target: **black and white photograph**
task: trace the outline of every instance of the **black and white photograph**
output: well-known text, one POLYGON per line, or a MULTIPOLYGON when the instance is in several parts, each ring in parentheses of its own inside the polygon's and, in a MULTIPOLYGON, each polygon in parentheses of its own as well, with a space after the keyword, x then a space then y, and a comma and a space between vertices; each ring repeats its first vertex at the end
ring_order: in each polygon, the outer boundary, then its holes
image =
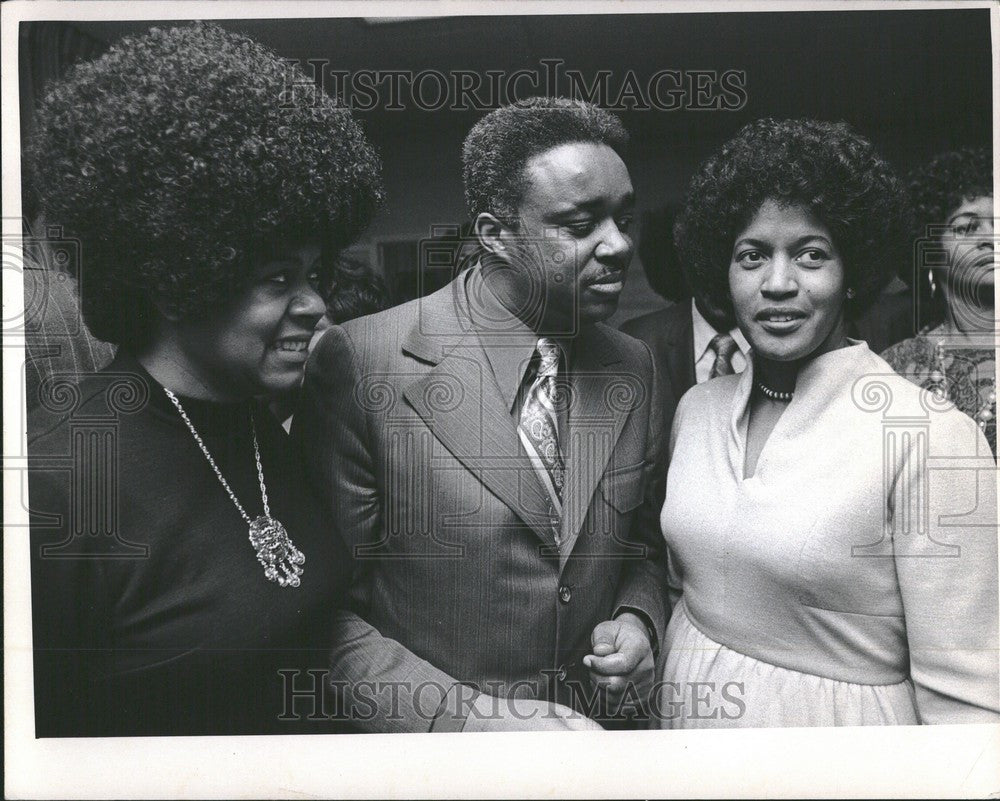
POLYGON ((851 797, 979 797, 1000 794, 1000 607, 998 573, 994 164, 999 8, 996 3, 363 3, 97 2, 10 2, 3 7, 3 230, 5 745, 10 797, 851 797))

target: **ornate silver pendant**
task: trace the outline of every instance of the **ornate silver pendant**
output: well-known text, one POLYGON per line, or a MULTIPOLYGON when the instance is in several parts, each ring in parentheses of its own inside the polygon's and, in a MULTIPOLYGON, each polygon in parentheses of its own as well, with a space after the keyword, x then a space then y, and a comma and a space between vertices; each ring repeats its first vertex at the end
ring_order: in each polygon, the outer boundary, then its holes
POLYGON ((295 547, 282 524, 277 520, 266 515, 261 515, 251 522, 249 533, 249 538, 256 551, 258 560, 264 568, 265 575, 270 581, 274 581, 283 586, 299 587, 305 559, 304 554, 295 547))

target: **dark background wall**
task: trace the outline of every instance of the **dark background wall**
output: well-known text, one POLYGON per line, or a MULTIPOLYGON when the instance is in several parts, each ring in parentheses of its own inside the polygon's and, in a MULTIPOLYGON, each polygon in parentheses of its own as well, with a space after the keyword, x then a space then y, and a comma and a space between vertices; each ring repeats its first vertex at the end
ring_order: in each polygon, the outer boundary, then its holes
MULTIPOLYGON (((737 110, 628 110, 620 112, 633 137, 629 162, 639 202, 639 216, 680 199, 692 170, 743 124, 760 116, 805 117, 847 121, 872 139, 901 172, 912 168, 937 152, 968 144, 990 144, 992 131, 990 22, 987 9, 932 10, 630 15, 459 17, 374 23, 363 19, 227 20, 218 24, 246 33, 288 58, 325 60, 331 68, 356 74, 360 70, 502 70, 508 75, 521 68, 544 76, 543 59, 561 59, 563 70, 577 70, 591 81, 600 70, 608 70, 612 99, 631 70, 642 87, 658 69, 745 72, 745 105, 737 110)), ((354 253, 379 271, 391 273, 433 225, 464 223, 460 162, 461 141, 483 111, 421 110, 408 101, 404 111, 380 108, 357 113, 383 156, 388 203, 354 253)), ((122 35, 143 31, 156 22, 22 22, 20 60, 22 68, 22 136, 30 135, 32 111, 46 84, 78 59, 93 57, 122 35)), ((662 305, 647 284, 637 259, 614 323, 662 305)), ((534 94, 523 81, 520 96, 534 94)))

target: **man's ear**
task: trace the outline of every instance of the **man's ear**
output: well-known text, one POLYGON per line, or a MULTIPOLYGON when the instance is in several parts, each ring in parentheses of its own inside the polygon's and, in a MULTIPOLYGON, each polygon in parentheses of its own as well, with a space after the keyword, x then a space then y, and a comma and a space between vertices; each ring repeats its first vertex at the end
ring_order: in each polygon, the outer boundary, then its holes
POLYGON ((507 247, 506 241, 509 237, 509 229, 497 218, 493 215, 488 213, 480 213, 473 224, 473 230, 480 245, 486 252, 501 258, 505 258, 507 247))

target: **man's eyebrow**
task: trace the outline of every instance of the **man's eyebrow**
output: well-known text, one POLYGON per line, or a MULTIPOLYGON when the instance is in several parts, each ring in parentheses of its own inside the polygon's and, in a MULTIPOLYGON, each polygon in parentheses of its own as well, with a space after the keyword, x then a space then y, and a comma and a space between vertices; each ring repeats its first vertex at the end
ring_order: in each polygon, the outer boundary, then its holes
MULTIPOLYGON (((579 201, 559 210, 555 212, 557 215, 566 214, 581 210, 587 211, 600 209, 606 205, 606 199, 602 198, 594 198, 592 199, 579 201)), ((629 192, 616 201, 616 206, 623 206, 634 205, 635 201, 635 196, 634 192, 629 192)))

